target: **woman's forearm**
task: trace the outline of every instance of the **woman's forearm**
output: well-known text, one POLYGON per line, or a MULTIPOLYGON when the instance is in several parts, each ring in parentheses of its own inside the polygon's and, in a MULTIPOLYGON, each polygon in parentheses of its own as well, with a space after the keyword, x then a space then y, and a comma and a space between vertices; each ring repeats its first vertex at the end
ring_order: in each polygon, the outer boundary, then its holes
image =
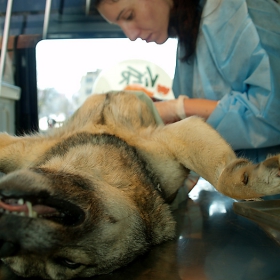
POLYGON ((172 100, 167 101, 155 102, 155 105, 157 109, 159 114, 164 122, 165 123, 172 123, 193 115, 199 116, 205 119, 205 121, 209 117, 216 107, 219 101, 208 100, 202 99, 190 99, 186 97, 184 99, 182 95, 179 98, 172 100))
POLYGON ((191 99, 185 98, 184 101, 184 106, 185 112, 187 117, 194 115, 200 116, 201 117, 205 119, 207 119, 215 109, 218 103, 218 101, 208 100, 204 99, 190 98, 191 99))

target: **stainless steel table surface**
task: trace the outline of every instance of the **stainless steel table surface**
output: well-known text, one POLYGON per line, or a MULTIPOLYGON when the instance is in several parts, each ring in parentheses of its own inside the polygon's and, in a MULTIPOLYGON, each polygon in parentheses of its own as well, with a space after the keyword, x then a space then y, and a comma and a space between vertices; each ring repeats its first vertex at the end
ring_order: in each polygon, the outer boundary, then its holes
MULTIPOLYGON (((121 279, 132 280, 223 280, 280 280, 280 245, 257 224, 250 220, 236 214, 233 210, 233 204, 234 200, 224 196, 216 191, 209 183, 201 178, 194 189, 187 195, 185 188, 181 189, 173 205, 175 218, 177 222, 177 233, 175 239, 154 247, 147 253, 128 265, 110 274, 87 279, 106 280, 117 280, 121 279)), ((0 280, 22 279, 15 276, 1 264, 0 269, 0 280)))

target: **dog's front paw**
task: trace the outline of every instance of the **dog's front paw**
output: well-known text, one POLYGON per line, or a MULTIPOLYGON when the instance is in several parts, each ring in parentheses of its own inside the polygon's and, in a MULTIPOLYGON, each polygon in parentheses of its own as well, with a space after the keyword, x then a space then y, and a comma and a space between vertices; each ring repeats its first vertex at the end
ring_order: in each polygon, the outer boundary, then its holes
POLYGON ((277 177, 280 177, 280 155, 276 155, 278 156, 273 156, 265 160, 262 164, 267 170, 267 171, 272 172, 273 175, 277 177))
POLYGON ((233 198, 240 199, 250 199, 270 195, 280 194, 280 154, 269 158, 266 160, 258 164, 253 164, 245 159, 238 159, 233 162, 226 167, 220 176, 218 184, 217 189, 224 194, 233 198))
POLYGON ((278 156, 273 156, 267 159, 258 165, 257 176, 258 181, 256 182, 257 184, 259 180, 263 185, 263 190, 265 195, 267 195, 280 194, 280 155, 276 155, 278 156))

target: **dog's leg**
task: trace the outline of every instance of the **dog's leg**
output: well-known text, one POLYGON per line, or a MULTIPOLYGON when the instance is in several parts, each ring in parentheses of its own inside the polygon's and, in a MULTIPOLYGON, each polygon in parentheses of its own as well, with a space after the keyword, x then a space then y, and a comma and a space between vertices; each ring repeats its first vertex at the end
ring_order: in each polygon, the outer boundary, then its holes
POLYGON ((220 192, 228 196, 239 199, 246 199, 275 194, 280 193, 280 155, 274 156, 259 164, 253 164, 249 161, 245 159, 237 158, 231 148, 218 133, 201 119, 196 117, 192 117, 182 121, 166 126, 158 131, 157 139, 168 148, 174 158, 185 167, 196 172, 208 181, 220 192))
POLYGON ((0 171, 4 173, 8 173, 15 170, 20 168, 29 167, 33 164, 37 162, 40 158, 49 148, 57 142, 56 138, 51 139, 45 138, 37 135, 20 137, 12 136, 6 133, 0 133, 0 171))

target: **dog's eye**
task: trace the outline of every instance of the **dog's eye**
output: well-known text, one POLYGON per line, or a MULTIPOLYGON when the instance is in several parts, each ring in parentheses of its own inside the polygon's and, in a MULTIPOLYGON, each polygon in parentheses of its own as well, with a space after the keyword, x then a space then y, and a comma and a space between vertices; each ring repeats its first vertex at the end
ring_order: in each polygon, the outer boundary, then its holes
POLYGON ((79 268, 82 264, 73 262, 70 260, 66 258, 56 258, 55 261, 57 264, 61 265, 70 269, 75 269, 79 268))

